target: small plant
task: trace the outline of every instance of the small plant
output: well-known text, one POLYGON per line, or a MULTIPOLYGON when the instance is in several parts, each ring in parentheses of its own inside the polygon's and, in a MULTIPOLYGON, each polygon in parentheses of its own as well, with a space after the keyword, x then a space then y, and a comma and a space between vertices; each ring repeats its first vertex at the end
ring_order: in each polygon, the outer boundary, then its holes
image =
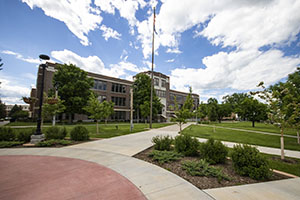
POLYGON ((31 134, 32 135, 35 133, 36 129, 32 128, 34 129, 20 130, 17 132, 17 140, 21 142, 30 142, 31 138, 31 134))
POLYGON ((75 127, 71 130, 70 134, 71 140, 78 141, 85 141, 89 140, 89 133, 87 129, 83 126, 79 126, 81 125, 75 127))
POLYGON ((231 154, 232 159, 234 168, 237 172, 239 174, 244 176, 248 176, 254 179, 259 180, 263 180, 268 179, 271 175, 270 166, 268 160, 262 155, 259 152, 255 147, 252 147, 248 145, 235 145, 231 154))
POLYGON ((48 128, 45 132, 45 134, 46 140, 55 139, 64 139, 66 137, 67 133, 67 131, 65 127, 63 128, 61 128, 53 126, 53 127, 48 128))
POLYGON ((154 148, 155 150, 164 151, 164 150, 169 151, 171 150, 171 145, 173 141, 173 138, 168 135, 166 136, 157 136, 152 138, 152 143, 154 143, 154 148))
POLYGON ((182 165, 182 169, 186 170, 189 175, 194 176, 209 176, 218 178, 218 181, 221 181, 222 179, 226 180, 230 180, 230 178, 222 172, 223 171, 219 168, 211 166, 209 166, 209 163, 202 159, 198 161, 185 161, 181 163, 182 165))
POLYGON ((196 138, 192 138, 191 136, 184 134, 180 135, 175 137, 175 150, 180 153, 181 153, 186 156, 197 156, 198 154, 198 149, 200 144, 198 140, 196 138))
POLYGON ((151 156, 154 161, 157 161, 161 164, 167 163, 173 161, 179 160, 182 156, 182 155, 176 152, 172 151, 163 151, 153 150, 149 155, 150 158, 151 156))
POLYGON ((25 142, 13 141, 0 141, 0 148, 7 148, 20 145, 24 143, 25 142))
POLYGON ((227 154, 228 154, 228 150, 226 146, 224 145, 219 141, 215 141, 214 139, 210 138, 210 139, 200 145, 200 153, 203 158, 207 161, 212 164, 225 163, 227 154))
POLYGON ((48 140, 37 143, 36 146, 41 147, 49 147, 59 145, 64 146, 72 144, 72 141, 66 140, 54 139, 50 139, 52 140, 48 140))
POLYGON ((16 135, 13 129, 9 127, 0 127, 0 141, 14 141, 16 136, 16 135))

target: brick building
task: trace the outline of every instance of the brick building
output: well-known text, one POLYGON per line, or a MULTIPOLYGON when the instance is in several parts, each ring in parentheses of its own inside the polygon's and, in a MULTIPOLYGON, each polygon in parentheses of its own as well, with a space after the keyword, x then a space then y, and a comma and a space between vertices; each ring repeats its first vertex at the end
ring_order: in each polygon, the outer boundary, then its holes
MULTIPOLYGON (((111 120, 120 121, 128 121, 130 118, 130 89, 133 83, 132 81, 116 78, 94 73, 87 72, 90 78, 94 79, 94 87, 90 89, 99 95, 98 97, 99 101, 105 100, 114 102, 115 106, 114 107, 115 112, 113 116, 111 116, 111 120)), ((174 106, 174 98, 176 95, 176 99, 179 105, 183 104, 188 93, 172 90, 170 88, 170 78, 163 74, 158 72, 154 72, 154 88, 157 95, 160 99, 163 106, 160 116, 157 117, 158 120, 163 121, 168 121, 174 112, 170 108, 170 106, 174 106)), ((53 89, 52 81, 55 70, 55 64, 47 62, 48 66, 45 72, 44 90, 47 94, 52 87, 53 89)), ((41 88, 41 83, 42 69, 40 68, 38 69, 37 88, 31 90, 31 97, 34 97, 38 98, 38 95, 41 88)), ((78 120, 84 120, 88 119, 86 115, 75 114, 73 119, 78 120)), ((37 113, 38 107, 38 102, 36 102, 35 105, 30 105, 30 109, 33 113, 37 113)), ((199 95, 195 94, 192 94, 194 101, 195 108, 199 103, 199 95)), ((150 76, 152 71, 148 71, 146 72, 141 72, 150 76)))

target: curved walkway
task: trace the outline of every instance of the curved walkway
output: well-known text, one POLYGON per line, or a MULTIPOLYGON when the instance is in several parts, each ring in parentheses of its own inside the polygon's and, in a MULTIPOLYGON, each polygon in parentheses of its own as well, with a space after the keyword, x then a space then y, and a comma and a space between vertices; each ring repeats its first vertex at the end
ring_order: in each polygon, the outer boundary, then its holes
MULTIPOLYGON (((64 148, 36 148, 14 149, 1 149, 0 154, 5 156, 10 155, 36 155, 62 157, 78 159, 99 164, 111 169, 125 177, 137 187, 145 196, 148 200, 180 200, 184 199, 188 200, 199 199, 224 199, 221 194, 225 191, 235 194, 235 199, 245 199, 243 195, 249 194, 248 199, 265 199, 263 193, 268 192, 267 188, 275 184, 274 182, 268 182, 261 185, 260 190, 256 189, 250 185, 246 185, 242 187, 236 192, 235 187, 230 191, 231 187, 214 189, 214 191, 206 190, 200 190, 188 182, 174 174, 155 165, 136 159, 131 156, 151 146, 151 138, 157 135, 170 135, 174 137, 178 134, 178 125, 173 125, 166 127, 147 131, 113 138, 84 143, 64 148), (252 196, 247 192, 250 188, 254 196, 252 196), (257 198, 257 192, 262 194, 257 198)), ((294 187, 274 187, 273 196, 285 199, 297 199, 300 195, 300 190, 294 187)), ((288 179, 285 183, 287 186, 297 184, 300 178, 288 179)), ((293 151, 297 157, 300 153, 297 151, 293 151)), ((192 123, 183 126, 186 127, 192 123)), ((268 149, 275 149, 274 148, 264 148, 268 149)))

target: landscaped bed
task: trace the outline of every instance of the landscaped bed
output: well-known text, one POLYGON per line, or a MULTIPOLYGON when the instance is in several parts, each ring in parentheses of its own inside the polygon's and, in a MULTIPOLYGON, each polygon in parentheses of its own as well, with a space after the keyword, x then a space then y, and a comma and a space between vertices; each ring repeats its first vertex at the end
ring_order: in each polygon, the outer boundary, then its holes
MULTIPOLYGON (((154 146, 147 149, 135 155, 134 157, 151 163, 159 166, 185 179, 200 189, 205 189, 222 187, 239 185, 278 180, 290 178, 290 176, 286 176, 272 171, 271 168, 276 167, 278 163, 274 164, 271 160, 276 160, 276 162, 280 162, 276 156, 264 155, 260 154, 257 149, 246 145, 236 145, 233 149, 229 149, 222 144, 221 142, 211 139, 205 143, 200 143, 195 139, 187 135, 182 135, 174 138, 161 136, 153 138, 154 146)), ((281 161, 284 166, 290 165, 292 161, 293 168, 297 167, 300 163, 298 159, 288 159, 289 162, 281 161)))
MULTIPOLYGON (((134 157, 148 162, 159 166, 183 178, 191 183, 200 189, 204 189, 215 188, 230 186, 247 184, 263 182, 261 181, 255 180, 249 177, 239 175, 234 171, 233 166, 231 160, 227 159, 225 164, 221 164, 213 165, 212 166, 218 167, 222 169, 224 174, 226 174, 231 180, 223 180, 219 181, 217 177, 197 176, 192 176, 187 173, 187 171, 183 170, 181 163, 184 161, 196 161, 200 158, 192 157, 184 157, 179 159, 179 160, 167 163, 163 163, 163 164, 153 160, 149 155, 154 149, 154 147, 151 147, 135 155, 134 157)), ((281 180, 289 178, 289 177, 275 173, 273 173, 270 179, 265 181, 281 180)))

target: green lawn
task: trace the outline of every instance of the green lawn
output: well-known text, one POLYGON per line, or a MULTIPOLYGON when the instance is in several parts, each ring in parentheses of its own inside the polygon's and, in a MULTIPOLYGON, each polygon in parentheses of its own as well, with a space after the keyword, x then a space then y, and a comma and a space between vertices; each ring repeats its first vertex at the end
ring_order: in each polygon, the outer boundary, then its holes
MULTIPOLYGON (((96 133, 96 124, 86 124, 82 126, 84 126, 88 129, 91 138, 107 138, 119 136, 133 133, 140 132, 146 130, 149 126, 149 124, 140 123, 136 124, 134 124, 134 127, 132 132, 130 132, 130 124, 128 123, 123 123, 119 124, 106 124, 108 125, 103 124, 99 124, 99 134, 96 133)), ((171 125, 174 123, 153 123, 152 126, 154 128, 159 128, 171 125)), ((66 127, 68 134, 67 136, 69 136, 70 131, 77 125, 69 125, 61 126, 63 125, 58 125, 58 127, 66 127)), ((26 129, 30 129, 28 128, 18 128, 17 131, 20 131, 26 129)), ((44 127, 41 131, 45 131, 48 127, 44 127)))
MULTIPOLYGON (((208 125, 213 125, 226 127, 243 129, 250 130, 261 131, 265 132, 276 133, 280 134, 280 128, 277 126, 270 124, 260 123, 256 122, 255 125, 255 127, 252 127, 252 122, 236 122, 232 123, 229 122, 225 123, 211 123, 208 125)), ((285 129, 284 134, 292 135, 296 136, 296 130, 294 129, 285 129)))
MULTIPOLYGON (((183 130, 183 133, 189 134, 189 135, 202 138, 213 138, 217 140, 227 141, 239 143, 249 144, 263 146, 271 147, 280 148, 280 136, 265 135, 263 134, 248 132, 238 131, 225 129, 216 127, 216 132, 213 132, 213 128, 211 127, 206 127, 198 125, 192 125, 187 128, 183 130)), ((285 145, 285 149, 293 150, 297 150, 300 151, 300 145, 296 143, 298 142, 296 138, 289 138, 285 137, 284 139, 285 145)))

